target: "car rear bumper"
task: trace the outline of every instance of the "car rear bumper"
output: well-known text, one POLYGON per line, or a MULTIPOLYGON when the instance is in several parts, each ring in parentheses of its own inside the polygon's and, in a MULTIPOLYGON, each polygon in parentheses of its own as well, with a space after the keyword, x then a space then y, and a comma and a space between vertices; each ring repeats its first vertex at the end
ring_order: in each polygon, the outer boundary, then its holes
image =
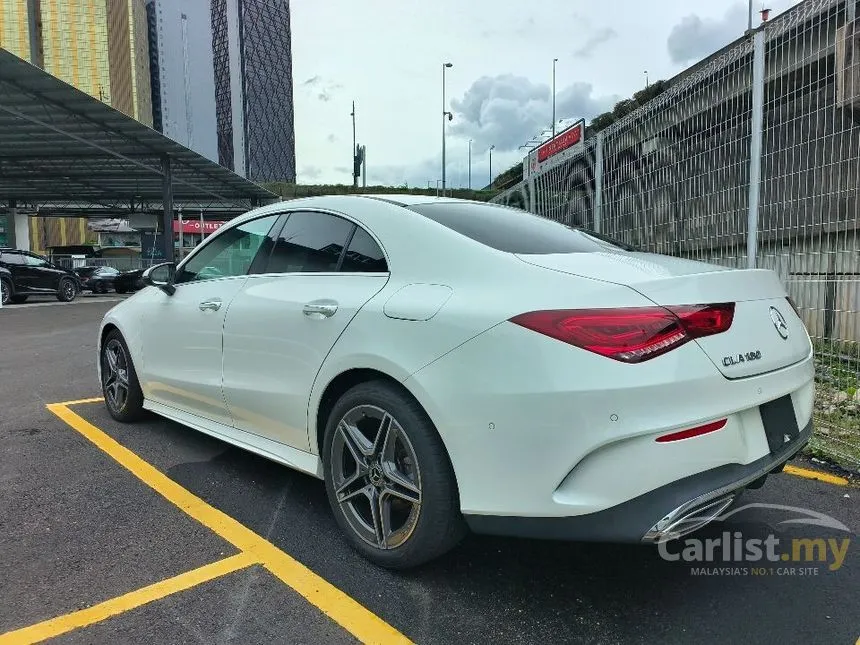
POLYGON ((614 506, 597 512, 565 517, 526 517, 468 514, 464 516, 472 531, 477 533, 521 537, 591 542, 652 543, 675 538, 694 531, 713 521, 747 488, 757 488, 768 474, 781 469, 810 439, 814 423, 810 421, 794 440, 782 446, 780 450, 747 464, 727 464, 680 479, 614 506))

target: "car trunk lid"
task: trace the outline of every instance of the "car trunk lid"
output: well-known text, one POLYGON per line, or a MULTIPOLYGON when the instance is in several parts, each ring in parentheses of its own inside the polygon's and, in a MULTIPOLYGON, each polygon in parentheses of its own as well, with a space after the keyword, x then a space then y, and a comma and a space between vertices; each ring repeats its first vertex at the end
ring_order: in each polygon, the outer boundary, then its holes
POLYGON ((601 252, 539 255, 517 255, 519 259, 535 266, 630 287, 660 306, 707 304, 735 302, 734 318, 729 331, 694 340, 725 377, 732 379, 749 377, 787 367, 807 358, 812 348, 804 324, 787 299, 784 288, 774 271, 758 269, 735 269, 662 255, 632 252, 601 252))

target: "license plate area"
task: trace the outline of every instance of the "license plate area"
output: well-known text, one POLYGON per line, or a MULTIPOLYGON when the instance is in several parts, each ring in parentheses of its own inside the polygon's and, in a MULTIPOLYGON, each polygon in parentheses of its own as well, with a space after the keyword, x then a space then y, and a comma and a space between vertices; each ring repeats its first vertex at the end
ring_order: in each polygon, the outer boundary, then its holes
POLYGON ((778 453, 784 445, 798 438, 800 432, 797 422, 792 400, 790 394, 758 406, 771 454, 778 453))

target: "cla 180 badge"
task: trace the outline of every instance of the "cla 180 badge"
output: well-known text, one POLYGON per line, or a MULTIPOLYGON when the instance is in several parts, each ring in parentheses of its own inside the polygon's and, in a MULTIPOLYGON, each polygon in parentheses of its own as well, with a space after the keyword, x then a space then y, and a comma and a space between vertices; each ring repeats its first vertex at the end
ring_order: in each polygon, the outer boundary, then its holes
POLYGON ((732 366, 747 362, 761 359, 762 355, 760 350, 753 351, 731 356, 727 356, 722 359, 723 366, 732 366))

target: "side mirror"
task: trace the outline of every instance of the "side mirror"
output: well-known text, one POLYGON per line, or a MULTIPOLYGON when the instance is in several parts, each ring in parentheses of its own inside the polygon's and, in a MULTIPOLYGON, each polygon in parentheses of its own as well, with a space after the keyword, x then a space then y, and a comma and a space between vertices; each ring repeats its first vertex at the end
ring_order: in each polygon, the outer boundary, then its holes
POLYGON ((173 295, 176 290, 174 284, 176 263, 168 262, 150 267, 143 272, 141 279, 145 285, 156 287, 160 289, 169 295, 173 295))

